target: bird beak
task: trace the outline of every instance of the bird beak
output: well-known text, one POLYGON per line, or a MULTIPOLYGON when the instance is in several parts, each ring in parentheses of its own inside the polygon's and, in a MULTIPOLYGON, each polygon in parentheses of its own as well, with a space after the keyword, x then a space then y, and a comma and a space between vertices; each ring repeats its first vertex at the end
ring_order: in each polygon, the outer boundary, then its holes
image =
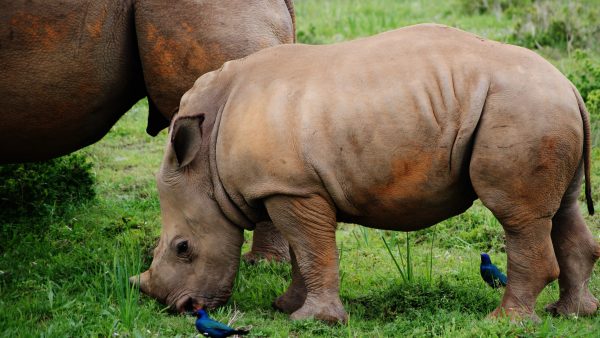
POLYGON ((193 311, 189 311, 185 312, 187 315, 197 315, 197 313, 201 308, 202 310, 202 306, 197 304, 197 303, 193 305, 193 311))

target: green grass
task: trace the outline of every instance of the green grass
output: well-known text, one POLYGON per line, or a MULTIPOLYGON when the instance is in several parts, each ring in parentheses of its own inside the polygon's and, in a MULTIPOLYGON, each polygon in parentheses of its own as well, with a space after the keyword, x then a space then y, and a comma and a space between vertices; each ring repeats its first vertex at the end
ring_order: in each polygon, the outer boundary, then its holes
MULTIPOLYGON (((97 180, 96 200, 80 205, 73 205, 61 215, 0 220, 0 335, 8 337, 20 336, 39 336, 50 337, 81 336, 192 337, 196 335, 192 318, 168 313, 164 307, 127 284, 127 276, 149 267, 161 224, 158 198, 153 175, 158 169, 166 139, 165 131, 154 139, 144 135, 148 104, 142 100, 120 121, 102 141, 81 151, 92 159, 97 180)), ((234 326, 252 326, 252 336, 295 337, 326 336, 371 337, 406 336, 564 336, 591 336, 600 331, 600 318, 555 318, 543 313, 543 306, 559 297, 555 282, 540 295, 536 309, 543 322, 538 325, 485 320, 486 315, 500 302, 501 291, 489 289, 479 277, 479 252, 489 251, 495 263, 505 270, 506 259, 501 225, 479 202, 466 213, 445 221, 435 227, 409 234, 410 261, 408 263, 406 234, 385 232, 340 223, 337 240, 340 253, 341 298, 349 314, 348 325, 330 326, 314 321, 293 322, 271 308, 271 301, 286 289, 291 268, 286 264, 241 265, 233 296, 228 305, 212 313, 217 319, 227 322, 237 310, 240 314, 234 326), (386 249, 382 236, 386 238, 390 251, 386 249)), ((456 26, 490 38, 506 41, 513 28, 511 18, 489 14, 478 16, 465 15, 456 1, 296 0, 298 31, 302 41, 328 43, 364 36, 418 22, 436 22, 456 26)), ((573 66, 573 56, 564 51, 546 48, 540 52, 567 73, 573 66)), ((595 201, 600 204, 600 149, 593 150, 593 180, 595 201)), ((585 216, 596 237, 600 239, 600 216, 585 216)), ((591 283, 592 292, 600 297, 600 269, 596 267, 591 283)), ((247 233, 246 251, 252 233, 247 233)), ((593 60, 599 61, 598 55, 592 53, 593 60)))

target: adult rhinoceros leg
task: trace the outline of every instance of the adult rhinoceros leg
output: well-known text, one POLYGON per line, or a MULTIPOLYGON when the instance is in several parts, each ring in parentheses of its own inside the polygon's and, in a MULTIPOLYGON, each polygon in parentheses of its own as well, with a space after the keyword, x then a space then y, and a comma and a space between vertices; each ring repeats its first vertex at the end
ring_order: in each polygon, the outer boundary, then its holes
POLYGON ((305 303, 307 292, 305 284, 298 265, 296 257, 292 249, 289 250, 292 267, 292 281, 285 293, 273 302, 273 306, 277 309, 285 313, 291 314, 300 308, 305 303))
POLYGON ((243 259, 247 262, 253 264, 262 259, 269 261, 279 261, 281 262, 290 260, 289 245, 279 230, 274 226, 272 222, 261 222, 256 225, 253 235, 251 251, 243 255, 243 259))
POLYGON ((317 194, 307 198, 283 196, 270 197, 266 202, 267 210, 276 227, 280 230, 289 243, 294 253, 298 268, 306 288, 306 300, 300 308, 291 314, 291 319, 299 319, 314 318, 330 322, 346 322, 347 316, 339 297, 339 275, 338 258, 335 239, 336 219, 334 207, 317 194))
POLYGON ((560 297, 558 301, 547 306, 547 310, 554 314, 566 314, 589 315, 593 314, 597 311, 599 304, 598 300, 590 293, 588 286, 589 281, 595 262, 600 256, 600 247, 585 223, 578 206, 577 201, 580 192, 582 172, 581 167, 578 174, 574 179, 564 197, 560 208, 553 219, 552 236, 553 245, 560 269, 559 281, 560 289, 560 297))

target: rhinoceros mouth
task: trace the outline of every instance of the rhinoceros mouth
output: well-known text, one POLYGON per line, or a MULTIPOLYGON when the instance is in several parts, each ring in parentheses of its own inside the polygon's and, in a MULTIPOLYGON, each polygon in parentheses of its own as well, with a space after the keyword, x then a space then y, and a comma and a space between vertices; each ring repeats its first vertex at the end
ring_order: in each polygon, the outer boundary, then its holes
POLYGON ((199 308, 215 308, 226 303, 226 302, 229 297, 195 297, 191 295, 186 295, 179 298, 176 302, 174 307, 177 312, 182 313, 187 313, 196 311, 199 308))
POLYGON ((175 306, 176 311, 180 313, 186 313, 193 312, 197 309, 203 307, 197 302, 196 302, 194 298, 190 296, 185 296, 180 298, 177 302, 175 306))

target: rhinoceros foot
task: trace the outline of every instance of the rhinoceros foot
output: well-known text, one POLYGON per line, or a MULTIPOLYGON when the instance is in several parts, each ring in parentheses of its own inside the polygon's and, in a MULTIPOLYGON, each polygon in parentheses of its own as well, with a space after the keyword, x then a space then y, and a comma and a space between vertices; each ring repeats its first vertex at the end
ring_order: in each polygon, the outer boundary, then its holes
POLYGON ((300 320, 313 318, 333 324, 338 323, 347 323, 347 315, 341 302, 339 297, 309 297, 301 308, 291 314, 290 318, 293 320, 300 320))
POLYGON ((542 321, 539 317, 534 311, 530 311, 522 308, 512 307, 510 308, 499 306, 487 316, 491 319, 509 318, 511 322, 516 322, 531 321, 535 323, 539 323, 542 321))
POLYGON ((598 300, 586 289, 582 293, 581 297, 573 296, 563 296, 556 302, 547 305, 546 310, 554 315, 570 315, 585 316, 592 315, 596 313, 600 304, 598 300))
POLYGON ((274 308, 280 311, 285 313, 290 314, 301 308, 305 301, 306 295, 307 294, 303 294, 295 292, 290 292, 289 289, 286 293, 276 299, 272 304, 274 308))

